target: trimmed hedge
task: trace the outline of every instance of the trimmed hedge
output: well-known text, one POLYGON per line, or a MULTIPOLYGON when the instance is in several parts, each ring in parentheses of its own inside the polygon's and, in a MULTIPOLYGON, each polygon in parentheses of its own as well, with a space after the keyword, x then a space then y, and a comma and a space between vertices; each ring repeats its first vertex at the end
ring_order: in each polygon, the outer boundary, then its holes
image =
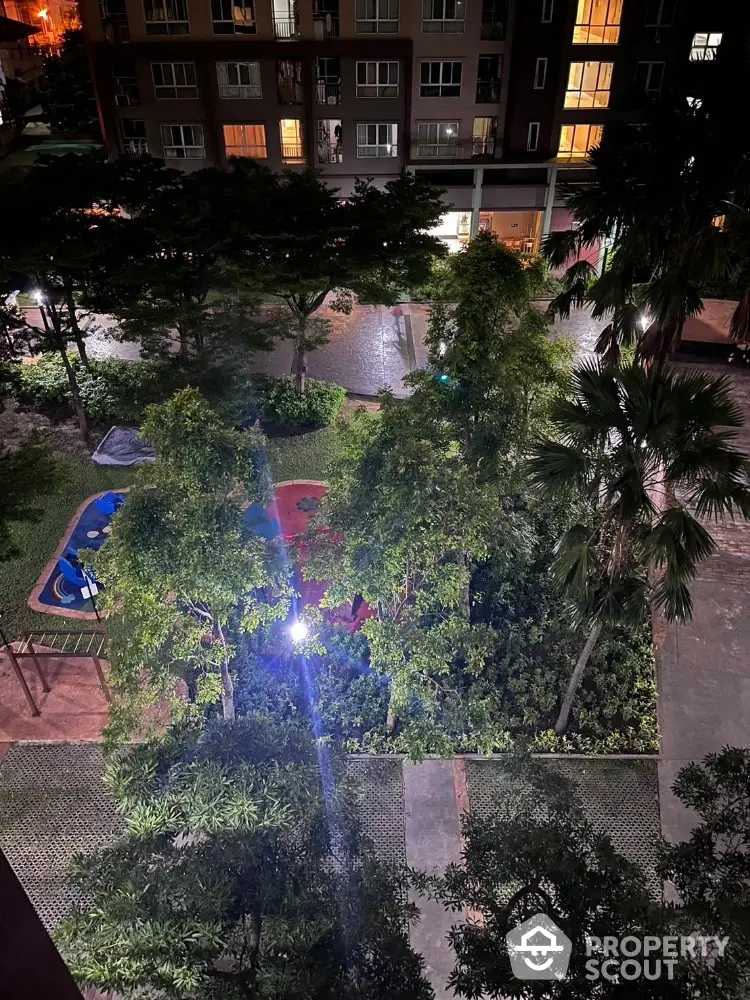
POLYGON ((262 421, 286 428, 312 429, 327 426, 334 422, 345 400, 346 392, 342 387, 328 382, 307 379, 305 395, 299 395, 295 388, 294 376, 282 376, 252 375, 250 379, 255 393, 257 407, 262 421))

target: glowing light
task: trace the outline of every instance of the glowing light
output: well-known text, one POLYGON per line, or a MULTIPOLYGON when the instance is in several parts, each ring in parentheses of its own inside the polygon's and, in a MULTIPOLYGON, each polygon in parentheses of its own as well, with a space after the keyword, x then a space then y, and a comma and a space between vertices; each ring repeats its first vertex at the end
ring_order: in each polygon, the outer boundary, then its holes
POLYGON ((652 317, 646 313, 641 313, 638 318, 638 323, 643 331, 644 330, 651 325, 652 317))
POLYGON ((48 10, 49 9, 46 8, 39 10, 37 16, 45 20, 47 20, 49 16, 48 10))
POLYGON ((289 633, 291 638, 295 643, 299 643, 305 640, 309 633, 308 625, 303 621, 297 618, 289 627, 289 633))
POLYGON ((39 289, 35 289, 32 293, 32 297, 34 298, 37 303, 41 304, 44 300, 44 295, 39 289))

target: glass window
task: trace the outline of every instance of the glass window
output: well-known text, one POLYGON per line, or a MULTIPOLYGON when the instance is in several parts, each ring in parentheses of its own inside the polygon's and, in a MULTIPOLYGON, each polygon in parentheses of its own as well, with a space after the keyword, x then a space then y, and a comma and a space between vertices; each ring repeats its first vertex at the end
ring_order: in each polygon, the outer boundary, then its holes
POLYGON ((298 119, 284 119, 279 122, 280 140, 282 159, 283 163, 305 163, 302 136, 302 121, 298 119))
POLYGON ((603 62, 587 61, 587 62, 571 62, 564 104, 565 108, 605 108, 609 107, 612 74, 614 63, 610 62, 603 62))
POLYGON ((260 67, 260 62, 218 62, 217 67, 217 73, 219 92, 219 96, 224 99, 241 99, 262 98, 260 67))
POLYGON ((290 60, 277 60, 277 87, 279 104, 303 104, 303 65, 301 60, 290 60))
POLYGON ((542 89, 545 87, 547 71, 548 59, 545 57, 539 57, 536 61, 534 80, 534 89, 542 89))
POLYGON ((194 63, 151 63, 155 97, 159 99, 177 99, 198 98, 198 92, 194 63))
POLYGON ((356 97, 361 98, 393 98, 398 97, 399 89, 399 62, 359 61, 356 64, 356 97))
POLYGON ((417 127, 418 157, 456 157, 458 150, 458 122, 450 123, 418 123, 417 127))
POLYGON ((203 130, 200 125, 193 125, 175 124, 173 125, 164 125, 160 127, 165 158, 196 159, 205 159, 205 152, 203 130))
POLYGON ((552 21, 554 12, 554 0, 542 0, 541 7, 541 23, 549 23, 552 21))
POLYGON ((357 158, 388 158, 397 156, 397 125, 389 123, 366 124, 358 123, 356 127, 357 131, 357 158))
POLYGON ((480 38, 484 40, 503 40, 505 36, 507 17, 507 0, 482 0, 480 38))
POLYGON ((253 0, 211 0, 211 10, 214 34, 252 34, 256 32, 254 13, 253 0))
POLYGON ((690 53, 690 61, 711 61, 715 59, 722 40, 722 33, 696 33, 693 38, 690 53))
POLYGON ((342 133, 342 124, 340 119, 319 119, 317 123, 317 156, 319 164, 334 163, 339 163, 343 161, 342 133))
POLYGON ((494 155, 497 133, 497 127, 498 119, 495 117, 475 117, 473 120, 472 137, 472 156, 494 155))
POLYGON ((126 118, 120 119, 121 142, 122 150, 125 155, 134 156, 146 155, 149 151, 148 146, 145 120, 126 118))
POLYGON ((618 42, 620 30, 622 7, 622 0, 578 0, 577 13, 572 40, 574 44, 614 44, 618 42))
POLYGON ((422 31, 427 32, 458 33, 465 31, 466 0, 423 0, 422 31))
POLYGON ((530 122, 528 126, 527 137, 527 151, 536 151, 538 147, 538 143, 540 124, 539 122, 530 122))
POLYGON ((420 63, 420 97, 460 97, 462 70, 462 61, 444 61, 428 62, 420 63))
POLYGON ((658 27, 669 26, 673 24, 676 5, 676 0, 649 0, 646 10, 645 23, 646 26, 658 27))
POLYGON ((582 125, 562 125, 559 146, 559 155, 574 158, 586 158, 591 149, 600 143, 604 126, 594 125, 580 124, 582 125))
POLYGON ((665 66, 665 62, 651 62, 646 61, 637 63, 636 72, 636 88, 642 92, 644 91, 648 94, 658 94, 661 90, 664 78, 665 66))
POLYGON ((356 20, 355 29, 357 33, 397 33, 399 28, 399 0, 356 0, 356 20))
POLYGON ((179 34, 187 34, 189 30, 187 0, 144 0, 144 13, 146 24, 146 33, 154 35, 179 34))
POLYGON ((248 124, 228 125, 224 124, 223 129, 224 143, 227 156, 238 156, 259 159, 265 159, 267 154, 265 126, 261 124, 248 124))

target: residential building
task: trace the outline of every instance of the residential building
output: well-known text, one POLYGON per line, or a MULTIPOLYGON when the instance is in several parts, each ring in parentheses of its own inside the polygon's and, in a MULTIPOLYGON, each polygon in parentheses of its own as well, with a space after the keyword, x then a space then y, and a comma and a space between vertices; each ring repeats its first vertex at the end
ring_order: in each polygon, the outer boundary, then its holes
POLYGON ((4 16, 2 0, 0 0, 0 152, 7 147, 19 132, 23 113, 31 104, 36 97, 42 72, 42 61, 38 50, 28 42, 38 30, 29 24, 4 16))
POLYGON ((697 72, 710 73, 726 59, 745 58, 735 26, 745 16, 736 0, 716 0, 710 5, 693 0, 80 0, 105 142, 112 154, 152 153, 186 169, 225 164, 229 156, 249 156, 274 168, 314 165, 346 195, 358 175, 384 182, 404 169, 425 173, 446 190, 451 207, 438 230, 454 248, 484 225, 514 247, 534 250, 542 234, 568 224, 554 202, 558 181, 585 178, 587 153, 613 118, 635 118, 649 97, 697 72))

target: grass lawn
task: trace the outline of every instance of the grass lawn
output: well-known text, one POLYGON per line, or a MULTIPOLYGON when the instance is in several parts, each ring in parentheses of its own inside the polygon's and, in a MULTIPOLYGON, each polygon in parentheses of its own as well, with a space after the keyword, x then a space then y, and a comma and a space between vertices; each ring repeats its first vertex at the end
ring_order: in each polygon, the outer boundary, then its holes
MULTIPOLYGON (((53 492, 37 498, 42 517, 33 521, 12 525, 13 537, 21 555, 0 565, 0 606, 2 627, 10 640, 18 638, 24 630, 80 629, 90 627, 91 623, 35 612, 28 607, 27 600, 44 566, 56 549, 69 521, 79 504, 88 496, 105 490, 131 485, 136 473, 136 467, 121 468, 97 466, 90 461, 61 456, 58 460, 59 480, 53 492)), ((333 447, 333 430, 328 428, 306 434, 269 441, 269 465, 274 482, 292 479, 320 479, 333 447)))

